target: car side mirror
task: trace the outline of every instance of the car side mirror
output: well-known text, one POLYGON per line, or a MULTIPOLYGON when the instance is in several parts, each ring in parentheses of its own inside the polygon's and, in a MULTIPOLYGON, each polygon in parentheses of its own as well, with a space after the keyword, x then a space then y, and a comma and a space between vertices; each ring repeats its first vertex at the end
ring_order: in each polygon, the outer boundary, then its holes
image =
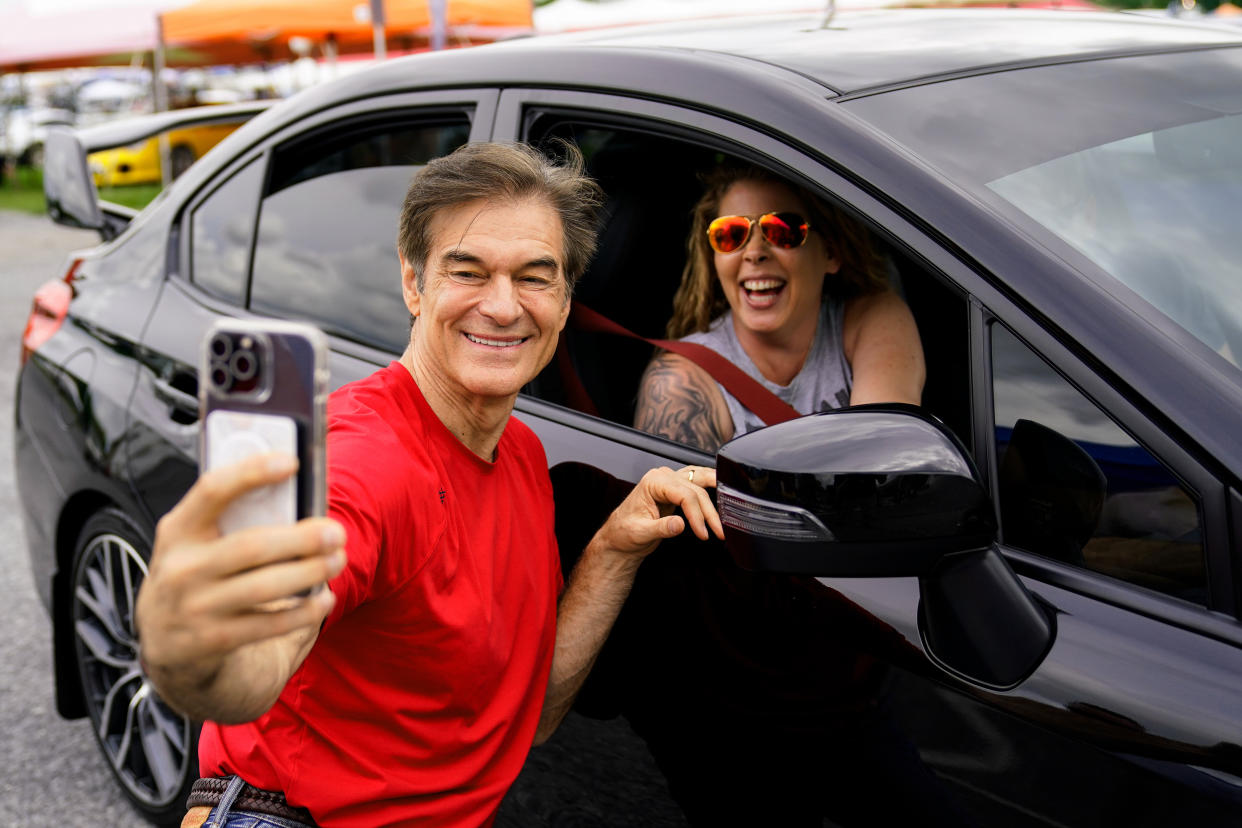
POLYGON ((53 221, 67 226, 105 231, 106 223, 99 204, 98 193, 88 167, 85 150, 72 128, 58 126, 49 128, 44 144, 44 192, 48 212, 53 221))
POLYGON ((1026 589, 994 547, 997 531, 996 512, 964 447, 942 423, 911 405, 861 406, 804 417, 747 434, 724 445, 717 455, 718 504, 731 556, 741 567, 756 571, 829 577, 918 577, 920 581, 919 625, 929 656, 948 671, 987 687, 1012 687, 1028 676, 1042 660, 1054 638, 1053 617, 1026 589))

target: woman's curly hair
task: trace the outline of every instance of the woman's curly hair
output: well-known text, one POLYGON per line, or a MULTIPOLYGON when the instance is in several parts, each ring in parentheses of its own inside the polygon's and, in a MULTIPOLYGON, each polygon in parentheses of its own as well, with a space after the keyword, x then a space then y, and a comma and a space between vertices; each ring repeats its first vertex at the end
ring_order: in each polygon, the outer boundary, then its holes
POLYGON ((825 288, 841 299, 881 291, 887 284, 883 258, 866 228, 834 206, 827 204, 806 190, 762 168, 735 164, 717 167, 703 176, 704 193, 693 209, 692 224, 687 242, 687 258, 680 285, 674 297, 674 311, 665 331, 671 340, 707 330, 711 322, 727 309, 727 302, 714 268, 714 253, 708 242, 707 227, 719 214, 719 205, 726 191, 734 184, 741 181, 781 184, 789 188, 805 206, 812 231, 820 233, 828 250, 836 255, 841 264, 840 269, 825 282, 825 288))

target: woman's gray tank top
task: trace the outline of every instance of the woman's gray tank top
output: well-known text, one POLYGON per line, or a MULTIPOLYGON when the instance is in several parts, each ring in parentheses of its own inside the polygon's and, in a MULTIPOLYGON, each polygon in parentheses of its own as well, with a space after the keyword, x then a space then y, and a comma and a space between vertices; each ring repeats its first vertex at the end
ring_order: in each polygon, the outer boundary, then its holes
MULTIPOLYGON (((842 342, 844 303, 828 299, 823 303, 813 345, 802 368, 787 387, 766 380, 743 349, 735 334, 731 309, 711 323, 708 331, 688 335, 681 340, 706 345, 740 368, 800 413, 810 413, 848 406, 853 375, 845 357, 842 342)), ((720 386, 733 421, 735 437, 765 426, 764 422, 720 386)))

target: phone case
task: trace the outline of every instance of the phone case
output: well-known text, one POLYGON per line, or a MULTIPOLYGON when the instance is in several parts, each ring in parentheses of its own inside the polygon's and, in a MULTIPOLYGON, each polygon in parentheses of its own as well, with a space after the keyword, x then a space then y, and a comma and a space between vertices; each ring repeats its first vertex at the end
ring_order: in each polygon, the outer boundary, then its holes
POLYGON ((268 487, 239 500, 220 520, 221 531, 228 533, 249 525, 282 523, 324 514, 326 497, 324 438, 327 385, 326 338, 316 327, 282 320, 220 320, 209 329, 203 341, 200 374, 200 464, 204 471, 263 451, 295 452, 300 462, 294 485, 268 487))

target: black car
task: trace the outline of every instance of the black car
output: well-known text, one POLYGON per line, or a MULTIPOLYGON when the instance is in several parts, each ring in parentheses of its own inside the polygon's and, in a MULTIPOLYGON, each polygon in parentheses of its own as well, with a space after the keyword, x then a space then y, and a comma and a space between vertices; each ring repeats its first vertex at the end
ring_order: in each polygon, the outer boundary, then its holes
POLYGON ((194 767, 195 728, 158 702, 136 667, 131 611, 156 522, 196 479, 198 352, 202 332, 219 316, 308 319, 330 335, 332 383, 363 377, 399 354, 409 334, 394 243, 399 202, 414 170, 469 140, 521 140, 550 150, 574 142, 608 195, 600 248, 574 300, 645 338, 661 336, 679 278, 699 173, 729 157, 763 165, 833 202, 871 228, 918 323, 929 370, 922 408, 861 408, 803 418, 740 437, 715 456, 631 429, 637 384, 653 348, 574 315, 557 358, 518 400, 516 414, 542 437, 557 489, 558 531, 567 565, 622 487, 654 465, 719 464, 729 543, 672 543, 648 561, 572 717, 549 745, 535 750, 502 812, 502 824, 678 825, 744 823, 766 811, 766 824, 884 823, 883 801, 927 797, 929 814, 978 825, 1242 825, 1242 427, 1242 31, 1117 14, 1007 10, 889 10, 817 16, 752 17, 539 38, 392 61, 300 94, 253 117, 138 215, 96 201, 82 153, 139 138, 174 122, 254 116, 253 108, 162 115, 149 123, 58 135, 48 146, 48 205, 58 221, 98 228, 106 242, 77 255, 35 301, 16 406, 18 476, 38 591, 52 612, 59 711, 89 718, 125 792, 157 821, 178 814, 194 767), (881 723, 909 753, 884 768, 849 731, 851 718, 881 723), (871 819, 836 808, 865 794, 876 808, 871 819))

